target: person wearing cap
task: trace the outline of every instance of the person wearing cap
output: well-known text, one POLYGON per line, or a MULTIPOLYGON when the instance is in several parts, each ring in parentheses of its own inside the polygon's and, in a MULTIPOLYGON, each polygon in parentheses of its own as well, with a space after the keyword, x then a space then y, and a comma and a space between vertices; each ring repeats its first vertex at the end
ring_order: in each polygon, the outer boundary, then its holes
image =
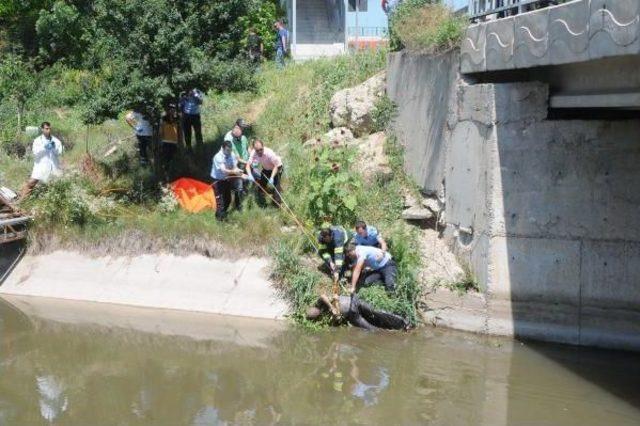
POLYGON ((216 219, 221 220, 226 218, 227 211, 231 201, 231 194, 233 190, 236 194, 235 202, 237 210, 241 210, 241 200, 238 189, 239 185, 243 177, 242 170, 238 168, 238 160, 232 149, 231 141, 224 141, 220 150, 213 158, 211 174, 216 201, 216 219))
POLYGON ((363 221, 357 221, 355 225, 355 231, 352 236, 352 241, 357 245, 377 247, 386 252, 388 249, 386 242, 378 231, 376 227, 367 224, 363 221))
POLYGON ((184 138, 187 149, 191 154, 192 150, 192 128, 195 135, 197 148, 202 147, 203 143, 201 120, 201 106, 203 102, 204 94, 199 90, 195 88, 190 91, 190 92, 182 94, 179 103, 179 109, 182 115, 182 126, 184 138))
POLYGON ((348 235, 344 227, 337 225, 331 225, 325 222, 322 226, 318 236, 318 253, 333 277, 334 281, 342 277, 346 271, 344 253, 344 248, 348 241, 348 235))
POLYGON ((397 267, 390 253, 384 251, 378 248, 369 246, 357 246, 353 244, 349 244, 345 250, 347 258, 354 264, 350 288, 351 293, 355 293, 365 266, 369 271, 362 281, 362 286, 366 287, 379 282, 383 283, 387 292, 391 293, 395 291, 395 281, 397 273, 397 267))
POLYGON ((249 180, 254 180, 259 187, 256 192, 258 205, 265 206, 264 192, 270 188, 274 189, 272 197, 275 203, 280 205, 281 201, 281 194, 282 190, 280 184, 283 167, 281 158, 272 150, 264 146, 262 140, 256 139, 253 143, 253 150, 250 155, 245 168, 249 180), (254 174, 259 169, 259 178, 255 180, 254 174))

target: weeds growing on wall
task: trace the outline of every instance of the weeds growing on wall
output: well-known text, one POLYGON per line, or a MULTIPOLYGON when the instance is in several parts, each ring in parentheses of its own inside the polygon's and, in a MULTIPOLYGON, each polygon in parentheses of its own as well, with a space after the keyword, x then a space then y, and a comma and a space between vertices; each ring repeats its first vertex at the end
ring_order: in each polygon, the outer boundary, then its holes
POLYGON ((393 101, 386 95, 384 95, 377 100, 372 114, 373 124, 374 122, 373 132, 376 132, 388 130, 397 111, 397 107, 393 101))
POLYGON ((467 23, 466 16, 457 16, 446 6, 437 1, 431 0, 406 0, 400 4, 391 18, 390 24, 391 46, 392 50, 400 50, 405 48, 411 51, 425 53, 436 53, 446 51, 459 45, 467 23))
POLYGON ((463 295, 470 292, 479 292, 479 285, 476 278, 471 269, 470 265, 466 263, 462 263, 463 276, 459 280, 443 285, 450 290, 455 292, 459 295, 463 295))

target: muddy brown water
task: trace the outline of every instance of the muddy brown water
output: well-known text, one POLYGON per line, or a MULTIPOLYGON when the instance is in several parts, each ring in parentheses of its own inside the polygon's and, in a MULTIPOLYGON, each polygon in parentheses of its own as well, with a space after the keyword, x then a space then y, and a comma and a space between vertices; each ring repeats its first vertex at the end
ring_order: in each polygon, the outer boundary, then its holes
POLYGON ((276 322, 30 298, 0 298, 0 425, 146 425, 289 424, 578 425, 640 425, 640 360, 637 354, 553 345, 533 344, 429 328, 407 333, 368 333, 353 329, 307 332, 276 322))

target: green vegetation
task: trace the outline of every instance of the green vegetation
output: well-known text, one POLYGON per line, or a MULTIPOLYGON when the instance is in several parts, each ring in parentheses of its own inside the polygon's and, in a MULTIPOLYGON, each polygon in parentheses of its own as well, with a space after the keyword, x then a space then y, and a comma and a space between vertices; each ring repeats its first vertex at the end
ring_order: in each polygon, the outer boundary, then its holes
POLYGON ((373 131, 374 132, 384 131, 388 129, 395 115, 397 108, 393 101, 385 94, 385 95, 379 98, 375 105, 375 109, 373 111, 372 116, 374 124, 373 131))
POLYGON ((462 267, 464 274, 459 280, 452 282, 443 284, 443 286, 447 288, 452 291, 454 291, 460 296, 470 292, 479 292, 480 290, 477 280, 471 269, 471 267, 467 264, 463 264, 462 267))
MULTIPOLYGON (((286 149, 288 177, 285 200, 310 229, 320 221, 331 220, 351 228, 356 219, 362 218, 383 230, 398 267, 397 291, 393 297, 369 298, 370 294, 378 292, 377 288, 361 290, 363 298, 380 308, 400 313, 416 323, 415 302, 419 296, 420 288, 416 275, 420 265, 419 251, 415 230, 398 219, 403 207, 402 190, 414 186, 404 175, 402 167, 402 153, 394 138, 389 138, 386 149, 393 171, 391 179, 363 182, 359 174, 354 152, 349 149, 328 146, 313 151, 302 146, 303 142, 328 130, 329 120, 327 111, 330 98, 338 90, 358 84, 384 67, 385 55, 379 52, 297 65, 287 68, 282 78, 272 79, 268 72, 263 74, 260 91, 269 97, 269 104, 257 122, 256 131, 286 149), (354 191, 341 192, 345 185, 353 185, 354 191), (356 197, 356 204, 351 208, 350 196, 356 197), (316 200, 321 200, 320 207, 316 207, 316 200)), ((309 326, 304 319, 304 310, 322 292, 331 293, 331 282, 316 270, 319 260, 313 249, 311 238, 302 235, 295 238, 288 237, 275 243, 271 249, 274 265, 273 276, 294 308, 294 320, 309 326)), ((379 102, 387 117, 393 116, 394 108, 387 98, 379 102)))
MULTIPOLYGON (((81 71, 75 84, 82 89, 64 101, 64 105, 76 107, 84 123, 98 124, 109 118, 116 118, 124 109, 138 109, 157 118, 167 103, 177 101, 180 92, 196 87, 202 90, 245 90, 255 88, 253 69, 243 55, 249 28, 254 26, 265 40, 271 40, 271 25, 280 15, 277 0, 225 0, 213 2, 206 0, 181 1, 165 0, 63 0, 23 2, 0 2, 0 22, 2 26, 0 49, 3 59, 0 63, 0 69, 12 69, 12 75, 31 78, 3 79, 1 97, 11 96, 18 105, 18 111, 26 108, 25 99, 30 98, 35 87, 49 85, 65 77, 67 73, 81 71)), ((0 129, 10 124, 0 114, 0 129)), ((266 42, 267 55, 273 47, 266 42)))
POLYGON ((306 200, 306 215, 314 220, 317 226, 326 221, 334 221, 338 223, 352 223, 356 221, 357 194, 362 187, 362 183, 358 175, 349 170, 349 165, 355 161, 356 154, 354 148, 329 146, 324 145, 311 153, 313 158, 307 183, 307 191, 300 195, 306 200))
MULTIPOLYGON (((415 303, 420 292, 416 276, 420 263, 414 230, 398 219, 403 208, 402 191, 412 186, 402 171, 401 151, 392 137, 385 148, 394 173, 365 182, 359 171, 357 150, 342 146, 303 147, 304 141, 324 134, 330 127, 328 106, 335 91, 358 84, 385 68, 386 52, 378 51, 291 65, 280 71, 268 63, 257 74, 240 59, 247 27, 255 26, 259 32, 269 31, 271 16, 267 19, 258 12, 277 13, 274 1, 226 0, 221 2, 149 0, 40 2, 48 7, 32 21, 36 35, 56 40, 51 46, 39 42, 37 48, 25 44, 0 60, 0 182, 17 190, 28 176, 33 162, 28 154, 32 137, 22 131, 26 125, 37 125, 44 120, 52 122, 55 135, 63 140, 65 177, 47 186, 39 187, 23 207, 36 217, 30 232, 32 251, 68 248, 100 254, 134 254, 164 251, 181 254, 200 253, 207 256, 272 255, 273 277, 294 308, 293 320, 305 324, 302 312, 322 292, 330 291, 330 280, 316 269, 320 262, 314 251, 315 227, 324 220, 339 223, 350 229, 358 218, 374 224, 383 232, 398 266, 397 293, 390 297, 364 288, 361 295, 376 306, 398 312, 416 322, 415 303), (209 90, 203 108, 204 148, 195 157, 179 152, 170 172, 171 177, 189 176, 208 181, 211 158, 219 148, 222 137, 239 116, 253 124, 250 136, 258 137, 284 157, 284 195, 288 209, 260 209, 249 196, 242 212, 231 212, 228 222, 217 222, 212 211, 192 215, 180 210, 167 192, 154 145, 152 167, 141 167, 136 158, 134 137, 122 119, 125 109, 136 107, 156 116, 161 105, 193 85, 209 90), (79 42, 71 43, 61 27, 71 24, 79 42), (282 228, 296 226, 295 233, 286 233, 282 228), (236 16, 222 14, 228 7, 236 16)), ((385 130, 396 108, 386 97, 378 103, 375 114, 376 130, 385 130)), ((11 21, 9 44, 15 47, 18 21, 11 21)))
POLYGON ((449 50, 459 45, 461 39, 467 24, 466 16, 457 16, 447 7, 436 0, 406 0, 400 4, 391 18, 390 27, 390 43, 393 50, 407 49, 414 52, 435 53, 449 50))

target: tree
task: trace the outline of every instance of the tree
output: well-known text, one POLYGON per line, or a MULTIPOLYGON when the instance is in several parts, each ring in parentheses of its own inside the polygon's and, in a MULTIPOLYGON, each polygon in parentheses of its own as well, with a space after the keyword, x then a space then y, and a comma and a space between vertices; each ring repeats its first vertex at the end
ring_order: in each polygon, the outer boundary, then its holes
POLYGON ((8 45, 9 49, 23 51, 30 55, 35 55, 37 48, 37 38, 35 30, 35 23, 38 18, 40 10, 50 7, 53 0, 0 0, 0 27, 8 45))
POLYGON ((80 11, 75 5, 60 0, 55 2, 50 9, 41 9, 39 13, 39 17, 35 24, 35 28, 37 33, 39 44, 39 55, 45 62, 50 64, 62 59, 74 65, 80 65, 88 43, 84 36, 87 23, 80 11))
POLYGON ((85 100, 85 122, 97 122, 116 115, 125 108, 133 108, 145 111, 152 117, 158 117, 164 103, 176 102, 180 92, 196 87, 205 91, 215 87, 221 76, 230 71, 237 77, 224 81, 237 80, 251 85, 251 79, 246 76, 252 72, 246 65, 230 59, 241 50, 241 29, 236 29, 238 20, 253 2, 249 0, 222 0, 214 2, 202 0, 96 0, 93 5, 93 11, 86 39, 92 41, 85 55, 85 66, 97 69, 98 84, 89 91, 85 100))
POLYGON ((20 56, 13 54, 9 54, 4 57, 0 63, 0 101, 9 101, 14 103, 17 115, 17 133, 21 132, 22 128, 22 119, 24 112, 26 103, 30 97, 34 95, 38 87, 37 78, 32 63, 23 61, 20 56))

